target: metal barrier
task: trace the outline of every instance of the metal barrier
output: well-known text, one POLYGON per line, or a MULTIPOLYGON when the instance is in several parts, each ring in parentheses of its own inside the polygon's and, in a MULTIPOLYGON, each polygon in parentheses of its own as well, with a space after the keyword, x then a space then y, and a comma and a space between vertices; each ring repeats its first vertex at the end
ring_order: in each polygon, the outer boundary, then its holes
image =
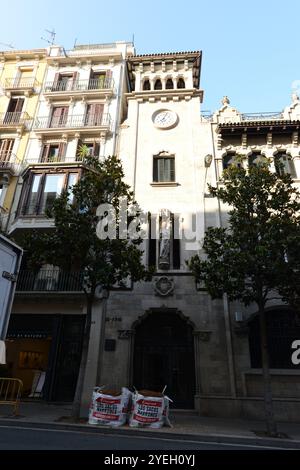
POLYGON ((19 406, 23 387, 23 383, 20 379, 12 378, 0 378, 0 404, 10 405, 14 405, 14 414, 16 417, 19 413, 19 406))

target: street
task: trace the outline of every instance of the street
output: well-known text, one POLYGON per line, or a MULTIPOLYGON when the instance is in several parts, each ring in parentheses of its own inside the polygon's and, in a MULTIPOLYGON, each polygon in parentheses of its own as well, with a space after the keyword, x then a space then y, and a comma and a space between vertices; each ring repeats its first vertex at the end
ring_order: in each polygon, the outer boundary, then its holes
POLYGON ((251 445, 236 444, 212 442, 211 443, 191 440, 184 440, 147 437, 128 436, 113 434, 104 434, 86 431, 71 431, 52 429, 36 429, 31 426, 19 428, 15 426, 10 426, 0 425, 0 450, 121 450, 227 450, 239 450, 270 449, 270 447, 266 447, 251 445))

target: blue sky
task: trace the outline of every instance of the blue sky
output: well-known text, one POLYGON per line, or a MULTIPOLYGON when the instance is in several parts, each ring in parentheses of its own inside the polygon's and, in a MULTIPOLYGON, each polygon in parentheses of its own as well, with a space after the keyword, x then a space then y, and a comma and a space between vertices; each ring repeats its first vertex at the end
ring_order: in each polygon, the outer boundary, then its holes
POLYGON ((87 0, 80 2, 76 0, 52 0, 46 2, 42 0, 10 0, 1 2, 0 50, 8 49, 4 44, 11 44, 17 49, 37 48, 48 46, 40 37, 49 38, 45 30, 54 28, 56 32, 56 42, 68 49, 72 48, 76 39, 78 44, 110 42, 121 40, 131 41, 133 34, 137 53, 149 53, 200 49, 203 53, 201 87, 205 91, 203 109, 214 111, 218 108, 223 95, 228 95, 232 105, 244 112, 269 111, 279 111, 289 103, 292 90, 292 83, 300 79, 299 27, 300 7, 300 0, 250 0, 246 1, 236 0, 155 0, 131 1, 87 0), (13 16, 14 21, 7 20, 13 16))

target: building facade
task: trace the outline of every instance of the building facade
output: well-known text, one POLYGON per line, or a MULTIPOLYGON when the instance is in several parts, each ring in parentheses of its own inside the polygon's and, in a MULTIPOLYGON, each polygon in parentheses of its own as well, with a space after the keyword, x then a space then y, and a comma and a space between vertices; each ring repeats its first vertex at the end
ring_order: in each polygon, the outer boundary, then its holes
MULTIPOLYGON (((113 290, 106 302, 100 298, 95 301, 82 411, 86 413, 93 386, 101 384, 117 388, 123 386, 161 390, 166 386, 176 408, 193 409, 203 415, 210 415, 260 418, 263 413, 262 371, 259 357, 257 312, 225 299, 213 301, 202 286, 196 283, 185 262, 194 254, 200 253, 205 230, 210 226, 225 226, 227 209, 208 194, 207 184, 218 185, 224 169, 243 155, 242 165, 254 165, 262 158, 270 158, 272 171, 285 171, 291 174, 297 185, 300 178, 300 146, 298 142, 300 102, 296 94, 283 112, 251 115, 241 113, 231 106, 228 97, 223 98, 221 108, 212 115, 202 112, 203 92, 200 88, 202 51, 136 55, 132 43, 114 43, 104 45, 78 46, 69 52, 55 45, 48 49, 45 59, 46 66, 30 133, 22 154, 23 168, 14 193, 8 225, 9 232, 17 241, 18 235, 34 228, 48 230, 54 225, 45 215, 46 209, 64 188, 72 186, 86 169, 80 155, 80 146, 85 145, 96 159, 117 153, 122 162, 126 179, 145 215, 145 229, 148 235, 143 243, 143 263, 155 270, 152 281, 130 284, 122 290, 113 290)), ((73 400, 80 359, 85 313, 85 302, 78 277, 47 265, 36 274, 27 269, 25 257, 7 337, 10 374, 23 379, 28 394, 34 395, 35 369, 43 372, 43 396, 49 400, 73 400)), ((300 338, 300 327, 293 312, 286 305, 270 303, 268 324, 271 353, 271 371, 277 419, 295 421, 300 419, 300 372, 290 361, 292 339, 300 338)))
POLYGON ((0 81, 1 85, 0 104, 0 230, 5 231, 8 229, 9 217, 14 198, 17 181, 24 165, 24 157, 33 121, 35 117, 36 110, 46 68, 46 49, 37 49, 33 50, 15 51, 4 52, 0 53, 0 81))

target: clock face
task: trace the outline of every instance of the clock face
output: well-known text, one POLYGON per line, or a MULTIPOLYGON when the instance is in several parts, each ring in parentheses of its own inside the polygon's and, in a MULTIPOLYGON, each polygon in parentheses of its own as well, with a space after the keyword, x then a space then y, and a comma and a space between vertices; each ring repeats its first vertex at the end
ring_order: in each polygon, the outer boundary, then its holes
POLYGON ((167 110, 163 110, 158 112, 154 113, 153 118, 153 122, 156 127, 163 128, 165 129, 173 127, 177 122, 178 118, 176 113, 172 111, 167 110))

